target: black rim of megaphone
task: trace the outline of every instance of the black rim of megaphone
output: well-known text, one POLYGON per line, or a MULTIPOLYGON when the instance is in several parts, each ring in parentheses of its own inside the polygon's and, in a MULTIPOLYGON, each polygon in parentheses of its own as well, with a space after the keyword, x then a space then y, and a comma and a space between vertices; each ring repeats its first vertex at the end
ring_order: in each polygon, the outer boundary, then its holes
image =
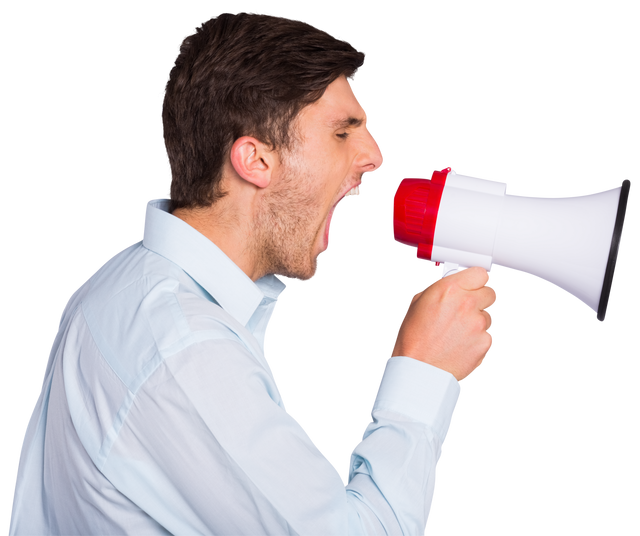
POLYGON ((630 186, 630 180, 624 180, 622 185, 612 239, 609 255, 604 278, 603 286, 599 303, 597 315, 598 320, 603 321, 605 317, 608 302, 618 253, 619 246, 625 215, 630 186))

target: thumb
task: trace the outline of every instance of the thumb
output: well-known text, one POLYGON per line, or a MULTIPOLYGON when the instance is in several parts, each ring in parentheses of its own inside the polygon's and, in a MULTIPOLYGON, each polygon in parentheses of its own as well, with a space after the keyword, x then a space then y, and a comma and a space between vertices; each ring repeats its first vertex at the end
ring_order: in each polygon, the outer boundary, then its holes
POLYGON ((454 282, 464 290, 477 290, 485 286, 489 279, 489 275, 486 269, 479 267, 470 267, 447 277, 450 278, 452 283, 454 282))

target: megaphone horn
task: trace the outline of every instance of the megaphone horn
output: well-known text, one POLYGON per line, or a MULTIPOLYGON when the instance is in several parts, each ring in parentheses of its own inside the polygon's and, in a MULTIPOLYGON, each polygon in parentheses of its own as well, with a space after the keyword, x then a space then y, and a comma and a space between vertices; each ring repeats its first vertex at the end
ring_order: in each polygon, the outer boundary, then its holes
POLYGON ((493 263, 530 273, 553 283, 579 298, 597 312, 597 318, 602 321, 605 317, 618 251, 630 186, 626 179, 619 188, 587 196, 568 198, 534 198, 506 195, 506 184, 460 175, 447 168, 433 173, 432 179, 403 179, 394 198, 394 234, 397 241, 418 247, 418 257, 437 262, 453 263, 462 266, 481 266, 489 271, 493 263))

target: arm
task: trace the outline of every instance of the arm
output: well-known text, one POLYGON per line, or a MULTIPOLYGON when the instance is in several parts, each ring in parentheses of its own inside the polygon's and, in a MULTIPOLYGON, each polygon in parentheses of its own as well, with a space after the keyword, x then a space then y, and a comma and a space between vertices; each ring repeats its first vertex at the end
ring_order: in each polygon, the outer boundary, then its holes
MULTIPOLYGON (((424 519, 425 500, 422 479, 432 483, 431 460, 436 460, 448 421, 446 414, 438 431, 421 421, 436 421, 428 413, 439 415, 443 412, 429 408, 411 410, 414 401, 397 393, 401 376, 410 375, 412 366, 430 367, 403 357, 390 361, 374 410, 374 420, 354 454, 351 481, 346 491, 338 474, 295 421, 281 408, 272 378, 237 341, 213 340, 190 347, 187 351, 168 359, 139 391, 101 472, 124 494, 171 533, 260 534, 370 534, 372 530, 398 534, 400 528, 415 534, 413 518, 424 519)), ((450 375, 434 369, 432 383, 448 393, 426 395, 448 398, 450 406, 454 403, 458 385, 450 375)))

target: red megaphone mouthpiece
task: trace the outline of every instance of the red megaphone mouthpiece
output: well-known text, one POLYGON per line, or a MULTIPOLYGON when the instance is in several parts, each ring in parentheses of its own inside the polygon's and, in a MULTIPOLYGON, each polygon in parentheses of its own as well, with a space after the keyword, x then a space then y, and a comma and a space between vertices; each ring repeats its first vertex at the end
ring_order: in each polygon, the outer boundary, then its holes
POLYGON ((394 200, 394 234, 395 240, 418 248, 418 257, 431 261, 436 222, 442 194, 446 180, 451 168, 447 168, 441 171, 434 171, 431 180, 410 178, 404 179, 397 190, 394 200))

